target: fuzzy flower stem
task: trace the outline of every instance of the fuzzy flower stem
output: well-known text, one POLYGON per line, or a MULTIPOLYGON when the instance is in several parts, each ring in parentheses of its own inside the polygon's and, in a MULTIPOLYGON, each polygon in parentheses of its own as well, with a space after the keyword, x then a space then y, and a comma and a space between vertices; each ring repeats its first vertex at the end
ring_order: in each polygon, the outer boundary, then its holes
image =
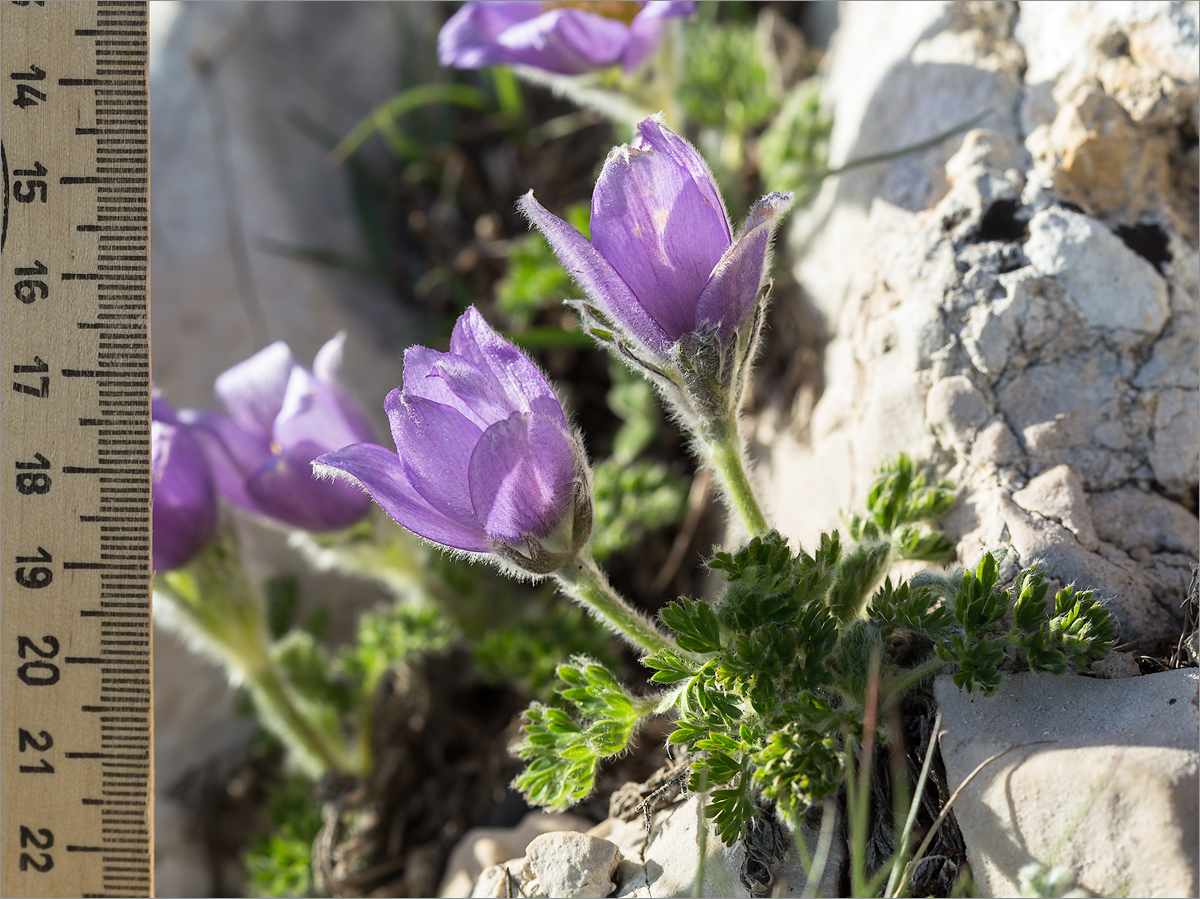
POLYGON ((663 650, 679 653, 679 649, 671 639, 662 633, 641 613, 633 608, 612 587, 586 548, 574 562, 564 566, 554 574, 562 591, 583 606, 596 618, 647 654, 663 650))
POLYGON ((328 732, 309 714, 272 656, 263 603, 244 575, 232 549, 232 534, 222 533, 187 567, 158 575, 155 582, 155 597, 168 602, 176 614, 168 618, 185 639, 194 641, 249 689, 263 724, 296 753, 310 773, 318 776, 329 770, 361 773, 338 734, 328 732))
POLYGON ((699 434, 709 463, 717 473, 719 483, 730 506, 740 515, 746 529, 751 537, 766 535, 770 528, 749 480, 738 427, 736 412, 731 411, 724 420, 708 421, 699 434))
POLYGON ((291 746, 302 747, 302 752, 318 761, 325 770, 356 773, 357 767, 344 749, 331 740, 303 713, 292 692, 277 666, 272 663, 262 667, 253 674, 247 674, 247 681, 256 704, 266 721, 271 721, 291 746))

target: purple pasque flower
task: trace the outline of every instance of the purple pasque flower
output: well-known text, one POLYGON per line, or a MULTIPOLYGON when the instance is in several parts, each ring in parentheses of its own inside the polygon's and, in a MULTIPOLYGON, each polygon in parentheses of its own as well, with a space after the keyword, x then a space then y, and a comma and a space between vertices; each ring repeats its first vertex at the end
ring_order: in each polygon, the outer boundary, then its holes
POLYGON ((363 414, 336 382, 346 335, 340 333, 320 348, 311 371, 297 363, 286 343, 276 342, 219 375, 213 388, 228 414, 193 410, 182 410, 179 418, 189 424, 200 438, 221 495, 244 508, 287 525, 311 531, 329 531, 353 525, 370 511, 370 501, 350 485, 316 480, 311 471, 312 460, 331 449, 371 439, 374 434, 363 414))
POLYGON ((527 194, 520 202, 523 211, 544 236, 588 297, 584 312, 598 312, 606 326, 615 330, 623 348, 657 369, 678 369, 676 353, 694 356, 701 352, 695 341, 714 338, 721 348, 742 343, 740 356, 746 355, 774 226, 793 201, 792 193, 769 193, 752 208, 740 232, 734 234, 719 191, 707 165, 694 148, 668 128, 659 115, 640 122, 634 143, 610 151, 592 196, 590 241, 527 194))
POLYGON ((403 386, 390 392, 384 402, 397 452, 368 442, 345 447, 317 458, 314 471, 355 481, 399 524, 428 540, 471 553, 493 553, 527 571, 539 574, 551 573, 573 558, 591 533, 590 471, 579 441, 572 432, 552 388, 536 366, 513 345, 499 336, 472 306, 455 323, 448 354, 416 346, 405 353, 403 386))
POLYGON ((696 2, 632 2, 605 0, 598 2, 542 2, 519 0, 465 3, 444 25, 438 37, 439 60, 445 66, 468 69, 500 64, 523 65, 558 74, 576 75, 621 63, 626 72, 634 70, 659 41, 666 18, 691 16, 696 10, 696 2))
POLYGON ((175 411, 155 390, 152 400, 151 441, 152 480, 153 564, 156 571, 169 571, 185 565, 214 534, 217 523, 217 495, 213 477, 200 443, 189 427, 180 421, 175 411))

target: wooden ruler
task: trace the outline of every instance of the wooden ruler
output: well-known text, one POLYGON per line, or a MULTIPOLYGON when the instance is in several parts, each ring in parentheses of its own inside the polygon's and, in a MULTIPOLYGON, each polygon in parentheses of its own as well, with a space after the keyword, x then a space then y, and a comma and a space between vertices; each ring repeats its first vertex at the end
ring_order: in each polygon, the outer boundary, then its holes
POLYGON ((0 137, 3 147, 3 224, 0 287, 0 507, 0 765, 2 777, 0 888, 5 896, 148 896, 153 894, 153 813, 150 501, 150 380, 148 282, 148 183, 147 4, 143 2, 70 2, 0 2, 0 137))

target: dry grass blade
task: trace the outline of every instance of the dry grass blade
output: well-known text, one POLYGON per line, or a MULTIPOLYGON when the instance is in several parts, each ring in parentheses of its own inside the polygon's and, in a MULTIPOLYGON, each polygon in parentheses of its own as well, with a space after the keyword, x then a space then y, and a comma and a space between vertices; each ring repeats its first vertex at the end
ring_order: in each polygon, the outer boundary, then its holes
MULTIPOLYGON (((897 844, 897 852, 901 855, 906 852, 932 762, 936 749, 942 721, 942 711, 939 707, 934 720, 932 738, 929 743, 903 829, 897 844)), ((900 871, 899 856, 892 869, 884 895, 895 898, 898 894, 896 881, 900 871)), ((936 832, 936 823, 931 832, 936 832)), ((906 876, 909 869, 905 866, 906 876)))
MULTIPOLYGON (((801 894, 802 899, 814 899, 821 883, 832 847, 838 809, 836 798, 831 797, 825 801, 822 814, 822 819, 812 863, 808 871, 804 888, 801 894)), ((798 835, 798 841, 803 839, 798 835)))
POLYGON ((1032 746, 1057 742, 1051 739, 1017 744, 992 755, 976 766, 951 795, 909 864, 905 866, 904 872, 893 896, 900 896, 907 886, 911 874, 922 859, 932 842, 938 830, 959 797, 976 776, 988 766, 1002 757, 1015 750, 1032 746))

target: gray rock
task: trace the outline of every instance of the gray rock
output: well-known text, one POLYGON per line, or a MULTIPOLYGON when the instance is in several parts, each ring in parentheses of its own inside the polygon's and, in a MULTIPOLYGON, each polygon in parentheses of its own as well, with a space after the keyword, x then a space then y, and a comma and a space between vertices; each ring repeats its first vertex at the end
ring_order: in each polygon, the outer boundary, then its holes
POLYGON ((1097 895, 1172 897, 1197 895, 1200 748, 1197 733, 1197 671, 1181 670, 1148 676, 1109 680, 1011 675, 992 698, 969 695, 955 688, 949 678, 939 678, 934 691, 944 714, 940 745, 951 787, 956 788, 976 766, 999 751, 1012 750, 986 766, 967 787, 953 807, 982 896, 1019 896, 1017 874, 1024 865, 1038 862, 1067 868, 1076 883, 1097 895))
POLYGON ((1099 547, 1099 539, 1092 521, 1091 513, 1081 481, 1067 465, 1059 465, 1037 476, 1024 488, 1013 494, 1013 500, 1025 510, 1057 521, 1073 534, 1083 548, 1095 552, 1099 547))
POLYGON ((1180 582, 1187 549, 1128 545, 1098 524, 1089 508, 1092 497, 1157 493, 1172 506, 1172 533, 1200 532, 1192 506, 1200 476, 1200 359, 1194 334, 1200 321, 1200 268, 1192 191, 1169 145, 1197 113, 1185 104, 1200 80, 1183 62, 1196 58, 1195 6, 1071 3, 1014 12, 1012 4, 844 4, 841 29, 829 59, 828 96, 836 105, 832 163, 932 134, 952 110, 995 110, 977 129, 926 152, 825 183, 811 208, 798 212, 789 240, 800 257, 795 270, 834 334, 826 352, 825 388, 808 417, 772 434, 760 470, 776 525, 804 546, 839 521, 837 509, 860 504, 878 463, 902 451, 931 462, 960 486, 961 502, 942 523, 970 567, 985 548, 1006 547, 1013 565, 1041 560, 1051 578, 1093 588, 1109 600, 1128 640, 1160 636, 1180 626, 1180 582), (1160 233, 1167 256, 1143 258, 1126 229, 1137 222, 1160 233), (1109 72, 1125 40, 1137 72, 1109 72), (1150 89, 1154 72, 1165 86, 1159 96, 1150 89), (1073 23, 1070 38, 1057 38, 1065 21, 1073 23), (989 100, 971 108, 986 83, 989 100))

